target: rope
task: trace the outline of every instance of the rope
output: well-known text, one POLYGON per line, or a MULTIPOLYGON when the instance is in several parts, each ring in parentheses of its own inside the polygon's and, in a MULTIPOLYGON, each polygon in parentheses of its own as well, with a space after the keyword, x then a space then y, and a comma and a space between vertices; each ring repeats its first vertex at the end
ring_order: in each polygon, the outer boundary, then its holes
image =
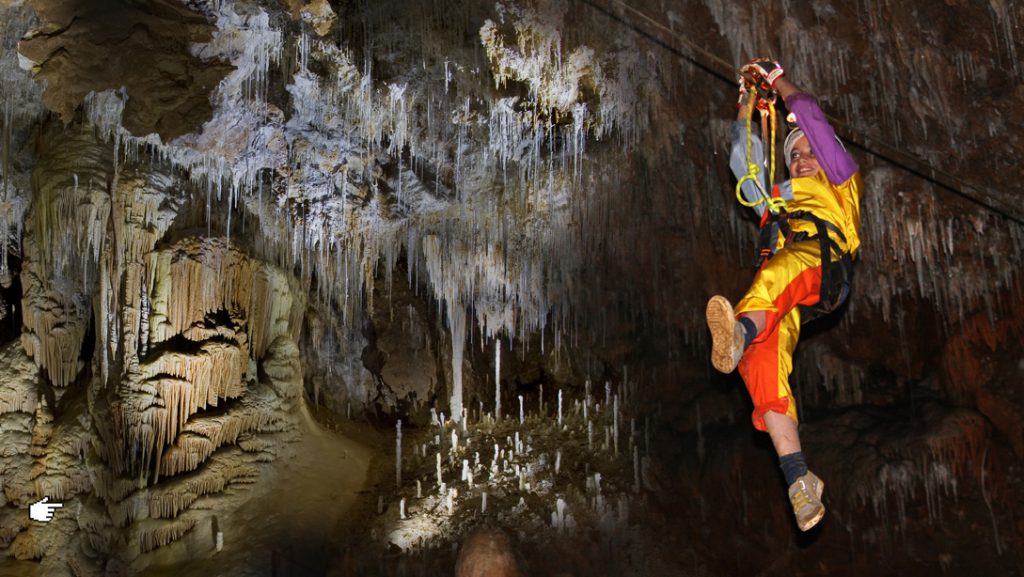
POLYGON ((761 169, 753 160, 753 133, 752 120, 755 103, 761 114, 762 126, 762 134, 767 133, 766 122, 769 116, 771 129, 770 135, 771 147, 769 166, 769 186, 773 186, 775 181, 777 116, 773 102, 767 103, 767 111, 761 107, 756 91, 752 89, 749 91, 748 114, 746 120, 747 143, 746 148, 747 174, 740 178, 736 186, 736 196, 739 203, 743 206, 753 208, 765 202, 768 211, 776 214, 786 209, 785 199, 771 196, 757 177, 761 169), (752 181, 761 197, 755 201, 747 201, 742 194, 742 185, 748 181, 752 181))
POLYGON ((771 123, 771 130, 770 134, 771 142, 770 153, 771 163, 770 182, 775 184, 776 156, 777 132, 777 111, 774 105, 769 108, 771 123))
POLYGON ((740 178, 736 186, 736 196, 739 203, 744 206, 753 208, 762 203, 767 202, 770 196, 765 189, 761 181, 757 178, 760 168, 753 160, 752 146, 753 140, 752 118, 757 96, 755 90, 749 91, 749 101, 747 107, 749 113, 746 118, 746 132, 747 136, 746 143, 747 174, 740 178), (748 181, 753 181, 756 188, 760 193, 760 197, 757 201, 749 202, 744 199, 742 193, 742 185, 748 181))
MULTIPOLYGON (((1019 224, 1024 224, 1024 207, 1018 207, 1012 202, 1015 197, 994 188, 973 183, 934 167, 924 160, 882 140, 874 138, 838 119, 826 113, 826 118, 837 132, 848 142, 868 153, 1019 224)), ((599 6, 594 0, 578 0, 586 5, 631 29, 638 34, 689 60, 698 67, 730 84, 735 85, 735 66, 689 40, 682 35, 627 4, 622 0, 607 0, 609 5, 614 4, 649 24, 689 50, 692 54, 687 54, 648 31, 621 18, 608 7, 599 6)))

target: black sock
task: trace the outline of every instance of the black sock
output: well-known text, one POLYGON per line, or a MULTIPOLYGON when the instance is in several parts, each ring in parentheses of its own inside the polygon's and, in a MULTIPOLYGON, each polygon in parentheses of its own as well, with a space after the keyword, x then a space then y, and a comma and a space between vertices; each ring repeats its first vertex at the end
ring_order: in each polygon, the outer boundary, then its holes
POLYGON ((755 323, 749 318, 745 316, 741 316, 738 320, 745 329, 744 351, 749 347, 752 341, 757 335, 757 328, 755 323))
POLYGON ((806 474, 808 471, 802 452, 795 452, 780 457, 780 464, 786 479, 787 486, 792 484, 800 477, 806 474))

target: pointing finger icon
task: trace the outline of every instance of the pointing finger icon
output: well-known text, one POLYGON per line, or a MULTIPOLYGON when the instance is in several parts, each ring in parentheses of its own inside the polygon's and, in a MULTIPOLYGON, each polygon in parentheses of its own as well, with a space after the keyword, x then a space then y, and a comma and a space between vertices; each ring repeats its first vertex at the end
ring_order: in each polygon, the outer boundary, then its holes
POLYGON ((29 515, 32 520, 43 522, 47 522, 51 521, 54 515, 54 510, 63 507, 62 503, 48 503, 48 497, 44 497, 44 498, 31 505, 29 509, 29 515))

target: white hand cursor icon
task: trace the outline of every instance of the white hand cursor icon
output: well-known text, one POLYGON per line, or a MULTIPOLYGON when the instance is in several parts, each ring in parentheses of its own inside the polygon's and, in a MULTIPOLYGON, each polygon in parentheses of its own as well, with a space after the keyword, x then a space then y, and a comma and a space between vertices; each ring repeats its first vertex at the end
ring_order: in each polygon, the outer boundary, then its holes
POLYGON ((60 508, 64 507, 62 503, 48 503, 48 497, 44 497, 44 498, 30 506, 30 518, 33 520, 43 522, 49 522, 54 516, 54 509, 60 508))

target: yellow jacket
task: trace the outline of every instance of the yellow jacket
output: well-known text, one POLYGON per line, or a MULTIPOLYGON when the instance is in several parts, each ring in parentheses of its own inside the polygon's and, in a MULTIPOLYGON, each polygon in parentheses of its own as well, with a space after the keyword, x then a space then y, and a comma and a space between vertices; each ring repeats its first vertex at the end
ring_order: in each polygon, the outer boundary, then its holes
MULTIPOLYGON (((860 226, 860 196, 863 185, 861 174, 857 171, 845 182, 840 185, 832 185, 823 170, 819 170, 814 176, 794 178, 788 181, 792 191, 792 199, 787 201, 787 212, 791 213, 800 210, 811 212, 816 216, 835 225, 842 231, 846 238, 845 244, 835 235, 831 235, 841 247, 854 255, 860 246, 859 230, 860 226)), ((793 232, 806 232, 812 235, 818 233, 814 223, 807 220, 796 219, 788 221, 793 232)), ((780 236, 775 250, 782 247, 785 239, 780 236)))

